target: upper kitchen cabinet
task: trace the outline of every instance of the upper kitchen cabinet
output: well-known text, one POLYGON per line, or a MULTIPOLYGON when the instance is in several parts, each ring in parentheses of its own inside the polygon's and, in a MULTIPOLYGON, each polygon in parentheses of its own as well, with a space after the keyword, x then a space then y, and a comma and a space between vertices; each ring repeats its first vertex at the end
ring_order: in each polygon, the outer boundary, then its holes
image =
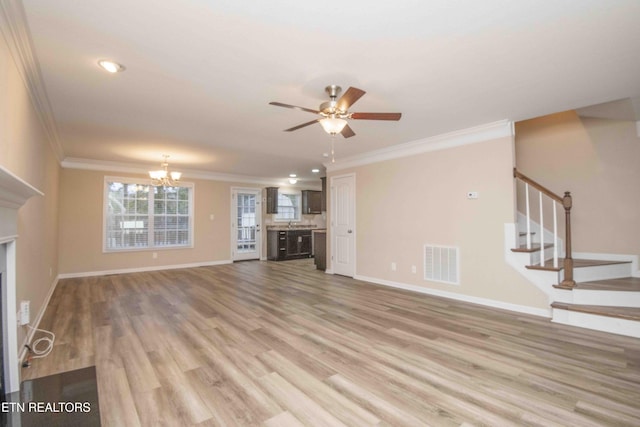
POLYGON ((322 177, 321 180, 322 191, 321 192, 321 210, 322 212, 326 212, 326 199, 327 195, 326 188, 326 177, 322 177))
POLYGON ((302 190, 302 214, 320 214, 322 207, 322 191, 306 190, 302 190))
POLYGON ((266 214, 278 214, 278 187, 266 187, 266 214))

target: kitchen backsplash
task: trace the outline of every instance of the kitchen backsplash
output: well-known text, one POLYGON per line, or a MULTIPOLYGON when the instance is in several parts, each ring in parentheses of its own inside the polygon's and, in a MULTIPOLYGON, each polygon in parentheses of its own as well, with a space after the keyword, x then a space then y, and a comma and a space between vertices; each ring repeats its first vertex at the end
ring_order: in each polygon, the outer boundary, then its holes
MULTIPOLYGON (((306 226, 318 228, 326 228, 326 213, 321 214, 313 215, 302 215, 301 221, 293 222, 292 221, 292 225, 301 226, 306 226)), ((265 215, 265 221, 264 219, 265 226, 276 226, 287 225, 287 222, 277 221, 277 222, 273 220, 274 215, 267 214, 269 215, 265 215)))

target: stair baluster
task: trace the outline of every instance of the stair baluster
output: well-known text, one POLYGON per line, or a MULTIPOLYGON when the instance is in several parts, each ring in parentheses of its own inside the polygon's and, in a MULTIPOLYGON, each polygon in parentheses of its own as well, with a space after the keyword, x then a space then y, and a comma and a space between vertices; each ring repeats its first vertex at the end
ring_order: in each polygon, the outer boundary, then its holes
POLYGON ((572 205, 572 200, 570 192, 565 192, 564 197, 559 196, 513 168, 513 177, 525 183, 526 225, 527 230, 526 241, 527 249, 531 249, 532 245, 531 240, 531 220, 529 186, 535 188, 539 193, 540 249, 540 266, 545 266, 545 246, 543 207, 543 195, 552 200, 553 214, 553 264, 554 268, 558 268, 559 262, 557 212, 557 204, 561 204, 565 210, 565 257, 563 262, 564 278, 560 286, 567 288, 572 288, 576 285, 573 276, 573 262, 571 250, 571 236, 570 213, 572 205))

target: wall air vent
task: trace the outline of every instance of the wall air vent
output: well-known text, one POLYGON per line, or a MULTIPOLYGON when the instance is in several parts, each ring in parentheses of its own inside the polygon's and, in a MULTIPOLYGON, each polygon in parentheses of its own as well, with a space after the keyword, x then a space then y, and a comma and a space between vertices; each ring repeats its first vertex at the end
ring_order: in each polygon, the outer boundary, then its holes
POLYGON ((446 283, 451 284, 459 284, 459 248, 455 247, 438 246, 434 245, 424 245, 424 279, 426 280, 446 283))

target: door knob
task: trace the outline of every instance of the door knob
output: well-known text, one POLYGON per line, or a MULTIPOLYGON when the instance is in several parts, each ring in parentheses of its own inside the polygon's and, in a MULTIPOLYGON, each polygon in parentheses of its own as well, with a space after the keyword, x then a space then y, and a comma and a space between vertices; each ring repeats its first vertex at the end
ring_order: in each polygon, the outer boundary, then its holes
POLYGON ((352 230, 350 229, 347 231, 350 235, 352 232, 352 230))

